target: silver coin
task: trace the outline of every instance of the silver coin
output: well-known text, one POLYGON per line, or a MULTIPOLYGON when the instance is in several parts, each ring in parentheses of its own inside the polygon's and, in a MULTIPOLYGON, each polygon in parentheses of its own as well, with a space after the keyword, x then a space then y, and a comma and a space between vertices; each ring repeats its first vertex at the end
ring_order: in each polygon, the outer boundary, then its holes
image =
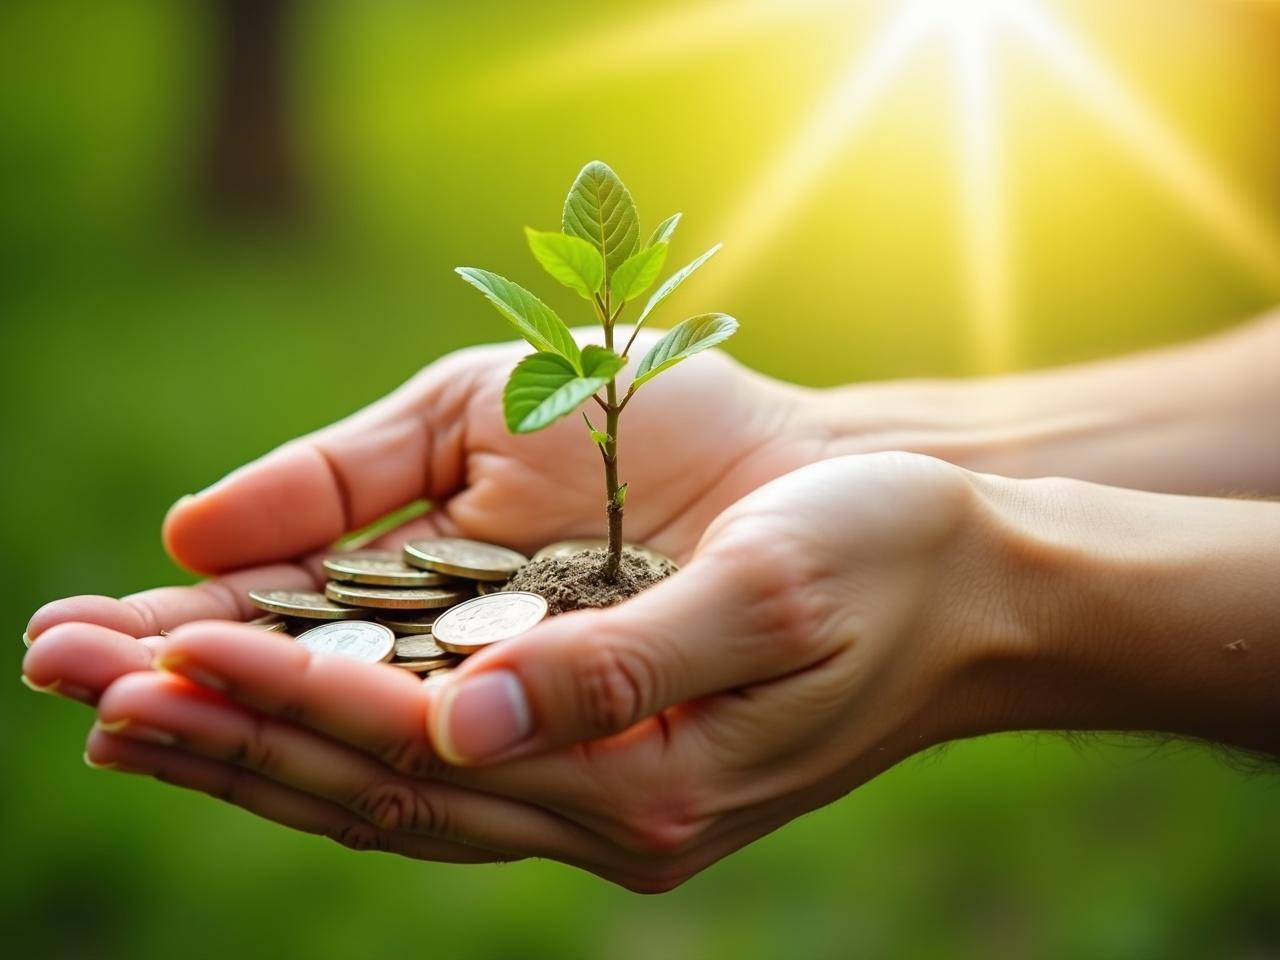
POLYGON ((449 609, 437 619, 433 627, 433 639, 445 651, 462 654, 471 654, 489 645, 518 635, 533 627, 545 617, 548 609, 546 600, 538 594, 520 591, 506 591, 477 597, 449 609))
POLYGON ((471 596, 471 588, 399 588, 366 586, 329 581, 324 592, 329 599, 353 607, 372 608, 382 610, 418 610, 450 606, 471 596))
POLYGON ((360 584, 405 587, 430 587, 443 585, 449 582, 448 578, 437 572, 410 567, 403 562, 402 553, 388 550, 362 550, 330 555, 324 559, 323 566, 331 578, 339 581, 360 584))
POLYGON ((398 658, 410 660, 426 660, 453 656, 438 646, 431 635, 411 635, 397 638, 395 645, 395 654, 398 658))
POLYGON ((395 647, 395 637, 391 630, 379 624, 365 621, 350 621, 325 624, 307 631, 297 637, 295 641, 314 653, 334 655, 362 662, 372 663, 386 661, 392 657, 395 647))
POLYGON ((404 546, 404 561, 411 566, 435 571, 451 576, 484 581, 504 580, 529 561, 524 555, 504 547, 460 538, 431 538, 411 541, 404 546))
POLYGON ((302 619, 327 620, 357 619, 362 615, 361 611, 336 604, 323 594, 316 591, 296 590, 251 590, 248 595, 252 603, 259 608, 268 612, 302 619))

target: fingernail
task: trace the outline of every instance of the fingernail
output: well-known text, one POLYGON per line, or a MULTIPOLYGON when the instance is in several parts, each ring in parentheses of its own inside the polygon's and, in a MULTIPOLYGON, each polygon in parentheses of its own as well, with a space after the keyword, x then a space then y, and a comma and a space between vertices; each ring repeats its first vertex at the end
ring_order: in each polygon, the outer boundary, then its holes
POLYGON ((72 684, 65 684, 60 678, 47 685, 41 685, 34 682, 23 673, 20 677, 21 682, 30 689, 39 693, 58 695, 86 703, 93 704, 92 692, 86 688, 72 684))
POLYGON ((154 662, 155 668, 181 676, 209 689, 221 692, 226 691, 228 686, 226 682, 205 669, 192 664, 185 655, 170 652, 157 657, 154 662))
POLYGON ((191 500, 195 499, 196 494, 187 494, 178 498, 170 507, 168 512, 172 513, 172 512, 191 500))
POLYGON ((24 644, 27 648, 30 648, 33 642, 27 631, 24 631, 22 635, 22 640, 24 644))
POLYGON ((119 764, 112 762, 98 762, 91 759, 87 750, 83 754, 84 763, 90 768, 104 770, 109 770, 118 768, 119 764))
POLYGON ((177 742, 177 738, 171 733, 148 725, 136 723, 126 718, 114 721, 97 721, 94 726, 98 730, 117 736, 139 741, 168 746, 177 742))
POLYGON ((458 764, 485 758, 515 746, 532 732, 532 720, 526 696, 520 681, 514 673, 504 670, 494 670, 466 680, 444 691, 436 724, 437 748, 446 761, 458 764))

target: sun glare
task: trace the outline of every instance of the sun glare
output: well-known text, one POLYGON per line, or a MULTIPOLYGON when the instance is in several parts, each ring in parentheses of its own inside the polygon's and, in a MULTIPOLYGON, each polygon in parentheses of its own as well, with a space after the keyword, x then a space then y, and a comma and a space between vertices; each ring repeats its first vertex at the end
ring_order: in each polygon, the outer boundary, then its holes
MULTIPOLYGON (((1223 179, 1202 155, 1094 53, 1083 40, 1041 0, 899 0, 885 4, 885 14, 868 41, 855 51, 828 91, 759 172, 719 234, 735 242, 707 284, 724 291, 748 276, 794 214, 823 182, 915 58, 941 42, 951 62, 951 90, 938 93, 952 103, 956 140, 955 186, 974 368, 1006 369, 1016 361, 1016 290, 1006 183, 1017 172, 1006 169, 999 77, 999 47, 1012 44, 1032 52, 1039 63, 1164 187, 1179 206, 1271 289, 1280 292, 1280 233, 1223 179)), ((722 0, 712 3, 672 6, 650 17, 574 40, 540 57, 554 77, 635 68, 759 31, 800 12, 838 12, 843 5, 827 0, 722 0)))

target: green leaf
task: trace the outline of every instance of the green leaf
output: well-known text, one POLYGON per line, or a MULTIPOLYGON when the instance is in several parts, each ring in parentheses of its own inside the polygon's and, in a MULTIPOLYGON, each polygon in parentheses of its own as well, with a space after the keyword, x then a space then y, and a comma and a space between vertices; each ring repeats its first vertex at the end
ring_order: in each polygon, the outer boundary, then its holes
POLYGON ((601 253, 605 262, 606 278, 635 251, 639 234, 638 216, 630 193, 610 167, 599 161, 592 161, 582 169, 573 183, 565 202, 562 217, 563 232, 594 244, 601 253))
POLYGON ((651 378, 689 357, 725 341, 738 329, 738 322, 730 316, 719 313, 709 313, 685 320, 669 331, 649 350, 641 360, 631 387, 632 391, 651 378))
POLYGON ((508 429, 514 433, 527 433, 542 429, 560 417, 569 413, 608 382, 622 368, 623 360, 610 350, 592 345, 581 352, 585 376, 559 354, 548 352, 534 353, 521 360, 513 370, 504 389, 503 406, 508 429))
POLYGON ((540 351, 554 353, 566 359, 577 370, 580 366, 580 351, 568 328, 557 314, 531 293, 519 285, 491 272, 475 268, 459 267, 456 271, 462 278, 482 292, 523 338, 540 351))
POLYGON ((611 350, 604 347, 592 344, 582 348, 582 371, 585 377, 597 377, 602 378, 606 381, 613 378, 625 365, 623 358, 611 350))
POLYGON ((697 258, 668 277, 649 299, 636 322, 638 328, 658 304, 667 297, 695 271, 721 248, 722 244, 718 243, 697 258))
POLYGON ((576 291, 584 298, 590 300, 601 288, 604 275, 604 263, 600 253, 593 244, 578 237, 556 232, 542 232, 526 227, 525 231, 531 251, 539 263, 551 276, 564 285, 576 291))
POLYGON ((666 241, 669 242, 682 216, 683 213, 677 212, 660 223, 654 230, 645 245, 647 247, 651 247, 657 243, 666 241))
POLYGON ((613 496, 613 500, 620 509, 624 507, 627 496, 628 486, 628 482, 624 482, 616 488, 613 496))
POLYGON ((664 240, 636 253, 623 262, 611 276, 610 287, 615 304, 619 304, 633 299, 642 293, 654 282, 666 259, 668 244, 664 240))

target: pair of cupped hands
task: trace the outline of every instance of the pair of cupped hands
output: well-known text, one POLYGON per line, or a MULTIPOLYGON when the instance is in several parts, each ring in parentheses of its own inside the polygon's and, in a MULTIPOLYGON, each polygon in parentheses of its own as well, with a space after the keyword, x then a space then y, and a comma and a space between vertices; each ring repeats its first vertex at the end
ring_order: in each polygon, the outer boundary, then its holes
POLYGON ((418 497, 435 507, 372 546, 437 535, 467 537, 532 551, 551 541, 599 533, 605 513, 599 460, 580 423, 568 420, 534 436, 510 436, 499 415, 502 381, 523 344, 466 349, 437 361, 381 402, 321 432, 293 441, 171 508, 164 539, 175 560, 214 577, 193 586, 161 587, 120 599, 84 596, 50 602, 31 619, 24 675, 29 684, 96 707, 86 761, 204 792, 282 824, 357 847, 452 863, 554 858, 638 891, 662 891, 805 812, 827 803, 920 749, 964 733, 969 661, 953 630, 982 600, 970 528, 975 475, 935 459, 900 453, 829 457, 829 430, 815 408, 818 393, 761 377, 716 351, 676 370, 629 408, 620 429, 622 478, 630 482, 625 534, 680 561, 679 573, 615 608, 567 613, 469 659, 451 675, 424 682, 394 667, 326 657, 238 622, 254 616, 245 591, 257 587, 311 588, 324 581, 319 559, 333 539, 418 497))

